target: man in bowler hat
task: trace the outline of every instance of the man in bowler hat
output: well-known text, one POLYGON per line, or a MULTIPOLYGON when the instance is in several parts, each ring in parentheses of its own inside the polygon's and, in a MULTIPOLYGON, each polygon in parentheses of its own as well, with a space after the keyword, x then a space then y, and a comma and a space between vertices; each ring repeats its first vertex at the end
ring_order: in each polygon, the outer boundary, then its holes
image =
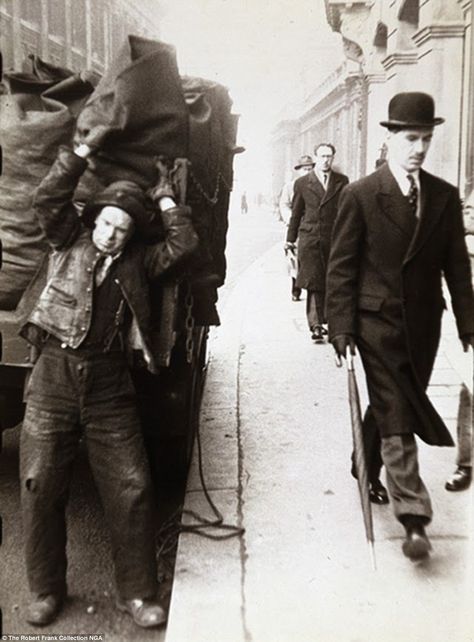
POLYGON ((363 420, 370 478, 377 476, 383 461, 386 469, 388 489, 395 515, 405 528, 406 536, 402 548, 405 555, 413 561, 428 556, 431 546, 424 529, 433 517, 430 496, 420 476, 415 435, 430 445, 451 446, 454 440, 426 394, 440 338, 441 320, 445 304, 442 291, 442 275, 447 283, 460 339, 465 350, 474 345, 474 297, 471 280, 471 269, 465 242, 459 191, 447 182, 421 169, 430 145, 435 127, 444 121, 435 114, 433 97, 424 93, 410 92, 394 95, 389 104, 387 120, 380 123, 387 129, 388 162, 370 175, 348 186, 343 192, 335 225, 328 271, 327 309, 330 340, 339 356, 344 357, 348 348, 353 355, 357 346, 365 370, 370 404, 363 420))
MULTIPOLYGON (((293 169, 298 172, 299 176, 285 184, 282 189, 279 200, 279 207, 281 218, 288 227, 291 216, 294 193, 294 185, 298 177, 306 175, 314 168, 315 164, 311 156, 307 154, 300 157, 293 169)), ((289 263, 291 263, 290 273, 291 281, 291 292, 293 301, 299 301, 301 296, 301 288, 296 285, 297 270, 293 268, 292 264, 297 261, 296 250, 296 243, 290 243, 285 245, 285 252, 289 258, 289 263)))
POLYGON ((298 241, 298 270, 296 286, 307 290, 306 307, 306 314, 312 340, 316 343, 323 343, 324 325, 326 321, 325 314, 326 274, 333 225, 336 217, 339 198, 342 189, 348 182, 348 177, 331 169, 336 149, 331 143, 321 143, 315 147, 315 165, 314 170, 301 177, 295 182, 291 216, 288 227, 286 249, 298 241))

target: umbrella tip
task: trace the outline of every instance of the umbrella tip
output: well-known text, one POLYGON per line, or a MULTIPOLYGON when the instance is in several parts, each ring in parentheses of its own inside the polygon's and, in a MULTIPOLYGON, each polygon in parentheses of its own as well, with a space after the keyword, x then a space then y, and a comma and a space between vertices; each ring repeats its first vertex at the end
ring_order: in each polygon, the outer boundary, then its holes
POLYGON ((377 571, 377 567, 375 553, 374 542, 370 542, 369 551, 370 549, 370 554, 372 565, 372 569, 373 571, 377 571))

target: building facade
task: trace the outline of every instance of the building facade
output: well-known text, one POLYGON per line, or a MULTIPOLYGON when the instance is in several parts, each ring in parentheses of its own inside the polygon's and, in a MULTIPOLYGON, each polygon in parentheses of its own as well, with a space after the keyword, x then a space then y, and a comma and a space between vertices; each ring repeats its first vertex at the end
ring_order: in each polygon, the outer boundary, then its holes
POLYGON ((20 70, 23 62, 29 54, 36 54, 44 60, 77 71, 88 68, 101 74, 128 34, 133 34, 151 38, 159 38, 159 3, 148 0, 142 0, 138 3, 131 0, 0 0, 0 46, 2 54, 4 70, 13 69, 20 70))
POLYGON ((332 141, 337 149, 336 164, 353 180, 369 173, 374 169, 377 158, 383 157, 385 131, 378 123, 387 117, 387 103, 393 94, 402 91, 426 91, 435 97, 437 114, 447 120, 437 131, 425 166, 428 170, 459 186, 463 196, 467 197, 474 188, 474 49, 472 34, 472 0, 361 0, 357 1, 325 0, 327 20, 333 30, 341 34, 346 61, 301 105, 295 119, 275 128, 273 139, 275 187, 281 180, 289 157, 293 160, 301 153, 312 152, 315 142, 332 141), (287 152, 280 157, 282 148, 287 152))

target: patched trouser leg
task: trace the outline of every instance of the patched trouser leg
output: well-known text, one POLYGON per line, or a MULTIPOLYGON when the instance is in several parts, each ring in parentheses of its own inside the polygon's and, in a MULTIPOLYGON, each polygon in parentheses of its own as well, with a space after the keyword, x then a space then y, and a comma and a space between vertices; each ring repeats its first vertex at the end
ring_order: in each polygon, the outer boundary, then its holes
POLYGON ((59 418, 50 412, 28 404, 22 428, 20 444, 20 462, 21 500, 24 529, 27 576, 31 591, 38 594, 59 593, 66 593, 66 534, 65 509, 68 497, 73 462, 77 449, 79 435, 75 424, 66 422, 64 417, 59 418))
POLYGON ((426 518, 426 522, 430 521, 432 517, 431 501, 427 490, 419 474, 417 447, 414 435, 410 434, 401 434, 382 438, 382 458, 386 469, 387 485, 395 515, 401 522, 400 517, 404 515, 414 515, 426 518))
POLYGON ((117 589, 121 599, 143 598, 154 597, 157 591, 157 571, 153 495, 148 463, 144 447, 142 433, 135 402, 135 393, 126 364, 115 363, 113 371, 104 372, 99 362, 88 374, 88 384, 92 389, 82 413, 89 459, 102 502, 110 533, 117 589))

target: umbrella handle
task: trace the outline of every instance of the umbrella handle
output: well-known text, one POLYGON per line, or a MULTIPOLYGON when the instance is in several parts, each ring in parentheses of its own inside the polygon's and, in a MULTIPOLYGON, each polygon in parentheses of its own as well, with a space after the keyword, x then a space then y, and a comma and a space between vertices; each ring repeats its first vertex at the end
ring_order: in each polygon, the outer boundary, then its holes
POLYGON ((355 370, 354 365, 354 356, 349 349, 349 354, 346 353, 346 362, 347 370, 349 371, 353 371, 355 370))
MULTIPOLYGON (((347 370, 350 371, 354 371, 354 355, 352 355, 349 350, 349 354, 348 355, 346 351, 346 358, 345 356, 347 370)), ((341 356, 337 353, 335 357, 335 362, 337 367, 340 368, 342 367, 343 363, 341 356)))

